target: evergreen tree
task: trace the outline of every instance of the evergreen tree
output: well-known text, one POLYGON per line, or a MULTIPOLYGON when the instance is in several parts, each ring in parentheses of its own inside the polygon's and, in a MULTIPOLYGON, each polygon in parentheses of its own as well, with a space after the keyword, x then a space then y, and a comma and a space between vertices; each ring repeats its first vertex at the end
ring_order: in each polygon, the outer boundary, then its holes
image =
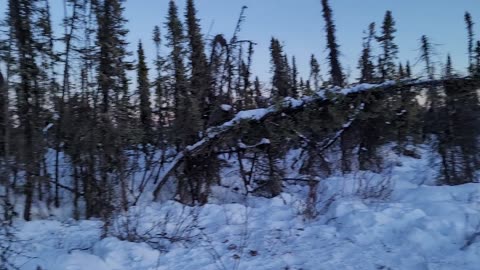
POLYGON ((477 41, 475 49, 475 61, 473 69, 473 74, 476 78, 480 78, 480 41, 477 41))
POLYGON ((452 62, 450 54, 447 55, 447 60, 445 68, 445 78, 449 79, 453 77, 453 69, 452 62))
POLYGON ((399 63, 398 70, 399 78, 401 79, 405 78, 405 73, 402 63, 399 63))
POLYGON ((12 34, 13 44, 18 53, 17 58, 17 65, 15 69, 18 74, 19 82, 16 86, 16 91, 19 122, 20 122, 20 129, 23 134, 22 148, 17 151, 22 152, 21 159, 25 165, 25 183, 24 188, 25 200, 23 217, 26 221, 31 219, 31 212, 34 196, 34 189, 38 182, 38 177, 40 174, 40 166, 39 162, 42 151, 37 143, 39 136, 38 131, 39 127, 38 115, 41 103, 39 84, 39 68, 37 64, 36 43, 33 30, 34 26, 34 12, 36 8, 33 1, 27 0, 10 0, 8 7, 8 23, 12 34))
POLYGON ((473 28, 474 24, 470 13, 469 12, 465 12, 464 19, 466 24, 468 39, 468 70, 472 75, 474 71, 474 33, 473 28))
POLYGON ((319 91, 320 87, 320 82, 321 78, 320 71, 320 65, 319 63, 313 54, 312 53, 310 60, 310 80, 313 81, 314 85, 314 91, 319 91))
POLYGON ((291 78, 291 89, 293 97, 298 98, 299 96, 299 88, 298 77, 299 73, 297 68, 296 59, 294 55, 292 58, 291 78))
POLYGON ((375 37, 375 23, 371 23, 369 26, 368 32, 363 41, 363 48, 361 57, 359 61, 359 66, 361 75, 360 76, 360 82, 362 83, 369 82, 373 82, 375 76, 374 72, 374 66, 372 54, 372 42, 375 37))
POLYGON ((97 39, 96 43, 99 48, 99 53, 98 57, 99 61, 97 78, 102 96, 101 108, 103 114, 108 114, 111 110, 112 105, 119 105, 122 97, 129 96, 126 92, 125 78, 126 72, 129 66, 125 58, 131 54, 126 50, 127 45, 126 36, 129 32, 125 28, 126 20, 123 16, 124 7, 122 6, 123 0, 103 0, 103 3, 99 2, 96 8, 96 15, 98 24, 97 39))
MULTIPOLYGON (((434 69, 432 61, 432 57, 433 49, 431 44, 427 36, 423 35, 420 41, 420 60, 425 63, 425 72, 427 73, 428 79, 432 80, 434 77, 434 69)), ((433 87, 429 87, 427 94, 427 98, 429 103, 429 112, 435 113, 438 108, 439 100, 439 96, 436 89, 433 87)), ((431 119, 433 120, 436 116, 432 116, 431 119)), ((436 124, 432 123, 434 125, 436 124)))
POLYGON ((381 30, 381 36, 377 37, 378 42, 379 42, 382 49, 381 64, 380 62, 382 73, 382 80, 391 80, 396 78, 396 66, 395 62, 397 58, 398 50, 398 46, 394 42, 395 37, 394 35, 396 31, 395 25, 395 21, 392 15, 392 11, 387 11, 384 18, 383 24, 381 30))
POLYGON ((337 43, 335 33, 336 31, 331 7, 329 5, 328 0, 322 0, 323 16, 326 24, 327 48, 329 52, 328 60, 330 64, 330 69, 331 81, 333 85, 340 86, 344 86, 344 77, 339 59, 340 54, 339 51, 339 46, 337 43))
POLYGON ((250 79, 251 75, 251 70, 253 58, 254 48, 254 42, 248 42, 248 49, 246 63, 243 59, 241 62, 241 67, 240 76, 243 80, 243 88, 241 92, 242 96, 243 103, 243 107, 246 108, 251 109, 255 107, 254 100, 254 94, 252 88, 251 89, 252 84, 250 79))
POLYGON ((211 80, 207 59, 205 52, 205 46, 202 35, 201 30, 197 16, 197 12, 194 4, 194 0, 187 0, 186 15, 185 13, 186 18, 190 56, 190 67, 191 71, 190 86, 190 90, 192 93, 192 101, 199 104, 203 120, 203 125, 206 129, 210 113, 213 111, 213 105, 209 99, 210 93, 210 84, 211 80))
POLYGON ((170 57, 173 79, 171 87, 174 95, 174 112, 175 118, 173 124, 172 134, 177 148, 182 148, 193 143, 197 140, 199 132, 201 128, 200 114, 198 106, 197 97, 190 92, 188 88, 188 83, 186 75, 186 69, 184 61, 184 44, 185 38, 183 34, 183 26, 178 15, 178 9, 174 1, 172 0, 169 3, 169 7, 166 26, 168 30, 166 37, 168 42, 167 45, 171 50, 170 57))
POLYGON ((312 95, 313 91, 311 85, 310 80, 306 80, 305 83, 305 87, 304 94, 307 95, 312 95))
POLYGON ((254 99, 256 103, 257 107, 264 107, 268 104, 265 103, 265 100, 262 94, 262 87, 258 76, 256 76, 254 80, 254 85, 253 83, 254 89, 253 91, 254 95, 254 99))
POLYGON ((377 76, 382 80, 387 77, 383 58, 384 57, 380 56, 377 59, 377 76))
POLYGON ((429 79, 433 79, 434 77, 434 68, 432 60, 433 48, 431 43, 426 35, 421 36, 421 41, 420 52, 421 50, 420 60, 421 60, 425 62, 425 71, 427 74, 429 79))
POLYGON ((405 69, 406 74, 405 74, 407 78, 411 78, 412 77, 412 73, 410 65, 410 63, 411 62, 407 61, 406 66, 406 71, 405 69))
POLYGON ((159 126, 162 127, 165 123, 165 117, 162 111, 164 108, 164 101, 166 93, 164 87, 164 79, 162 75, 162 71, 164 66, 164 61, 161 56, 160 52, 161 48, 161 32, 159 26, 155 26, 153 32, 152 40, 153 40, 156 49, 155 56, 155 67, 156 75, 154 83, 155 88, 156 100, 156 106, 157 114, 159 118, 159 126))
MULTIPOLYGON (((1 71, 0 72, 0 164, 5 165, 7 159, 9 154, 9 130, 10 126, 9 107, 9 101, 7 84, 1 71)), ((5 170, 1 169, 2 173, 5 170)), ((2 180, 4 179, 0 177, 2 180)))
POLYGON ((141 40, 138 44, 137 55, 138 55, 137 72, 137 81, 138 93, 140 102, 139 106, 140 116, 140 120, 143 131, 143 143, 149 143, 153 134, 152 133, 152 115, 150 99, 150 84, 148 78, 148 68, 145 60, 145 56, 143 46, 141 40))
POLYGON ((270 48, 271 56, 272 70, 273 74, 272 83, 274 90, 274 96, 279 97, 285 97, 290 96, 290 92, 291 88, 290 83, 290 75, 288 69, 288 63, 285 62, 285 56, 284 58, 283 48, 278 39, 272 38, 270 48))
POLYGON ((97 159, 98 169, 98 182, 90 183, 92 200, 98 201, 90 205, 88 215, 100 217, 106 222, 104 233, 107 234, 109 217, 113 214, 115 193, 112 187, 120 184, 123 192, 123 209, 127 210, 128 204, 126 196, 125 177, 123 176, 126 166, 124 149, 129 141, 134 128, 130 123, 133 118, 130 112, 129 78, 127 76, 127 72, 133 69, 132 64, 126 60, 131 54, 127 49, 128 43, 125 39, 129 31, 125 28, 127 21, 124 17, 124 0, 105 0, 92 3, 98 26, 95 43, 98 48, 98 52, 95 56, 96 66, 96 75, 101 104, 94 104, 100 108, 98 120, 95 112, 94 121, 98 129, 95 139, 99 147, 94 150, 98 153, 92 159, 97 159))

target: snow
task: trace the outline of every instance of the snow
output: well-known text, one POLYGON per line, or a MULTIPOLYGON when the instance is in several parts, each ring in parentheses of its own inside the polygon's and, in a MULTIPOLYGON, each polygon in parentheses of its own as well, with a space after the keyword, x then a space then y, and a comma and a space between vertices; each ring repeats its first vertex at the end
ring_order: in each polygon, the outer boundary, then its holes
POLYGON ((228 112, 232 110, 232 106, 227 104, 223 104, 220 106, 222 110, 228 112))
MULTIPOLYGON (((339 175, 319 180, 318 201, 316 205, 319 215, 312 219, 305 217, 307 186, 289 185, 283 194, 272 199, 236 195, 236 202, 226 202, 223 197, 227 190, 221 187, 215 187, 212 203, 199 207, 187 207, 172 201, 159 203, 145 202, 112 221, 111 236, 101 239, 104 223, 98 220, 74 221, 39 220, 30 222, 17 221, 15 225, 17 240, 15 246, 22 255, 12 256, 13 261, 22 270, 36 270, 39 265, 41 269, 102 270, 233 269, 401 269, 409 270, 436 269, 442 270, 453 269, 477 270, 480 263, 480 240, 474 237, 480 230, 480 184, 475 183, 458 186, 433 186, 434 169, 428 166, 430 157, 423 152, 423 159, 389 156, 397 164, 391 171, 378 174, 363 172, 343 176, 339 175), (372 187, 383 185, 386 191, 385 196, 373 196, 372 187), (126 224, 136 229, 135 233, 125 234, 126 224)), ((237 177, 224 174, 223 180, 241 182, 237 177)), ((292 151, 289 161, 300 151, 292 151)), ((289 176, 298 177, 292 169, 289 176)))
POLYGON ((44 133, 48 132, 49 129, 53 127, 54 124, 53 123, 49 123, 48 125, 43 128, 42 132, 44 133))

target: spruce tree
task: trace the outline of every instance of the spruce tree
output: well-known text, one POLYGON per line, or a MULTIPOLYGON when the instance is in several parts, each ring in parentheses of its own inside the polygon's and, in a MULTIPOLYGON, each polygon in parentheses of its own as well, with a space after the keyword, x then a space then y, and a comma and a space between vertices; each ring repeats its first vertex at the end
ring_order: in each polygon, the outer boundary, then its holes
POLYGON ((321 78, 320 71, 320 65, 318 61, 312 53, 310 60, 310 80, 313 81, 314 85, 314 91, 319 91, 320 87, 320 82, 321 78))
POLYGON ((410 78, 412 77, 412 73, 410 65, 410 62, 408 61, 407 60, 405 72, 406 78, 410 78))
POLYGON ((452 62, 450 54, 447 55, 447 60, 445 68, 445 78, 449 79, 453 77, 453 69, 452 62))
POLYGON ((474 24, 470 13, 469 12, 465 12, 464 19, 466 24, 468 39, 468 70, 470 74, 473 74, 474 70, 474 33, 473 28, 474 24))
POLYGON ((273 74, 272 83, 274 90, 274 96, 279 97, 285 97, 290 96, 290 92, 291 88, 290 83, 290 75, 288 69, 288 63, 286 63, 285 58, 283 51, 283 48, 278 39, 272 38, 270 48, 271 57, 272 69, 273 74))
POLYGON ((405 73, 402 63, 399 63, 398 70, 398 74, 400 79, 406 78, 405 77, 405 73))
POLYGON ((9 137, 8 139, 10 122, 9 119, 9 101, 7 84, 1 71, 0 72, 0 160, 0 164, 4 165, 8 159, 9 151, 8 152, 9 146, 9 137))
POLYGON ((311 85, 310 80, 306 80, 305 83, 305 87, 304 94, 307 95, 312 95, 313 91, 311 85))
POLYGON ((140 122, 142 127, 143 133, 143 143, 149 143, 152 138, 152 115, 150 99, 150 85, 148 77, 148 68, 145 60, 145 56, 143 46, 141 40, 138 44, 137 54, 138 58, 137 69, 137 83, 139 100, 140 122))
POLYGON ((300 78, 299 86, 299 90, 301 95, 303 96, 305 92, 305 83, 303 77, 300 78))
POLYGON ((155 67, 156 75, 154 83, 155 89, 156 99, 156 106, 157 114, 159 118, 159 127, 163 126, 165 123, 164 114, 162 113, 164 103, 165 95, 166 95, 164 87, 164 79, 162 73, 164 66, 164 61, 161 56, 160 52, 161 48, 161 32, 159 26, 155 26, 153 32, 152 40, 153 40, 156 49, 155 54, 155 67))
POLYGON ((381 79, 381 80, 385 80, 382 78, 386 78, 386 72, 383 57, 381 56, 380 55, 377 59, 377 77, 381 79))
POLYGON ((330 64, 330 68, 331 84, 338 86, 344 86, 344 77, 341 65, 339 59, 340 54, 339 51, 339 46, 337 43, 335 34, 336 30, 335 25, 333 19, 333 13, 331 8, 327 0, 322 0, 323 16, 325 21, 326 27, 325 26, 327 41, 327 49, 329 52, 328 60, 330 64))
POLYGON ((475 55, 474 60, 475 60, 473 70, 473 74, 476 78, 480 78, 480 41, 477 41, 475 49, 475 53, 474 57, 475 55))
POLYGON ((423 35, 421 38, 420 53, 421 51, 420 60, 424 61, 425 65, 425 72, 426 72, 429 79, 433 79, 434 77, 434 68, 432 60, 433 48, 431 43, 426 35, 423 35))
POLYGON ((192 100, 200 105, 200 108, 202 116, 204 130, 207 126, 209 116, 213 109, 213 105, 209 99, 210 91, 210 82, 211 82, 207 59, 205 52, 205 46, 199 23, 197 16, 197 11, 194 4, 194 0, 187 0, 186 15, 187 29, 189 45, 191 75, 190 82, 190 90, 192 93, 192 100))
POLYGON ((360 82, 362 83, 369 82, 373 82, 375 75, 373 59, 372 52, 372 42, 375 37, 375 23, 371 23, 369 26, 368 32, 364 38, 363 43, 363 48, 361 57, 359 61, 360 75, 360 82))
MULTIPOLYGON (((420 60, 426 64, 424 69, 427 74, 429 80, 434 80, 434 68, 432 60, 433 48, 427 36, 423 35, 420 41, 420 60)), ((427 97, 429 104, 429 112, 434 112, 438 110, 439 98, 437 91, 434 87, 428 87, 427 97)), ((431 123, 434 125, 436 123, 431 123)), ((436 117, 438 116, 433 116, 436 117)))
POLYGON ((184 59, 185 52, 184 47, 185 38, 183 32, 183 25, 178 15, 178 9, 174 1, 172 0, 169 3, 169 7, 166 25, 168 30, 166 37, 168 42, 167 45, 171 50, 170 57, 173 79, 171 87, 174 95, 174 114, 175 118, 173 124, 172 135, 174 142, 179 150, 186 146, 195 142, 198 138, 198 133, 201 128, 201 123, 198 100, 188 88, 188 84, 184 59))
POLYGON ((295 56, 293 56, 292 59, 291 78, 291 89, 293 97, 298 98, 299 96, 299 87, 298 78, 299 72, 298 72, 296 60, 295 56))
POLYGON ((112 106, 121 104, 121 99, 126 95, 125 75, 129 66, 126 59, 130 54, 127 50, 127 45, 126 36, 129 32, 125 27, 127 20, 123 17, 124 8, 122 4, 125 0, 104 0, 103 3, 99 2, 96 8, 96 14, 98 25, 97 38, 96 43, 99 48, 97 78, 102 96, 101 108, 102 114, 107 114, 112 111, 112 106))
POLYGON ((115 196, 113 186, 120 184, 124 195, 122 200, 124 211, 129 206, 126 197, 125 177, 123 176, 126 165, 125 153, 122 151, 130 140, 133 128, 130 123, 133 118, 130 112, 130 100, 128 71, 133 69, 132 64, 126 60, 131 54, 127 49, 128 43, 126 39, 128 32, 126 25, 127 21, 124 17, 124 0, 105 0, 93 3, 98 26, 95 43, 99 49, 95 58, 96 64, 96 75, 99 92, 101 96, 99 107, 99 119, 95 119, 98 130, 96 139, 99 146, 96 150, 98 154, 94 158, 98 159, 98 183, 90 183, 94 192, 89 195, 102 202, 101 206, 91 207, 91 215, 100 217, 107 222, 103 234, 107 233, 109 217, 114 213, 113 200, 115 196))
POLYGON ((39 155, 42 151, 36 142, 39 137, 38 131, 40 127, 36 126, 38 123, 38 115, 40 103, 39 95, 41 91, 39 88, 39 68, 37 64, 37 56, 35 47, 36 43, 34 36, 34 12, 36 8, 33 1, 27 0, 10 0, 8 7, 8 22, 12 36, 12 43, 18 53, 17 58, 17 65, 15 69, 19 78, 19 82, 16 86, 17 105, 18 115, 20 125, 19 129, 23 136, 21 144, 22 148, 17 150, 21 153, 21 159, 25 165, 25 180, 24 189, 25 199, 23 217, 27 221, 31 219, 31 210, 33 203, 35 187, 38 182, 38 177, 40 173, 39 155))
MULTIPOLYGON (((60 179, 60 153, 64 141, 63 132, 65 105, 65 99, 69 92, 70 60, 72 48, 72 40, 69 35, 73 35, 75 29, 72 25, 79 18, 76 14, 76 8, 74 2, 73 15, 64 21, 65 26, 64 43, 65 41, 63 86, 60 86, 57 82, 57 67, 60 61, 59 56, 54 50, 54 43, 56 39, 53 33, 49 0, 44 0, 38 11, 39 15, 36 25, 39 30, 37 34, 39 41, 37 46, 40 50, 41 63, 40 82, 44 89, 43 94, 37 93, 37 100, 45 99, 45 102, 51 102, 56 105, 53 109, 58 117, 48 121, 55 125, 51 132, 55 134, 55 140, 54 147, 55 151, 54 172, 54 194, 53 201, 56 208, 60 207, 60 189, 59 185, 60 179)), ((42 119, 47 119, 39 112, 35 112, 40 115, 39 122, 37 126, 41 125, 42 119)), ((52 199, 48 193, 47 204, 51 203, 52 199)), ((45 183, 46 190, 51 184, 45 183)), ((43 194, 39 194, 39 199, 43 198, 43 194)), ((45 163, 45 159, 40 162, 45 163)))
POLYGON ((256 76, 254 80, 253 89, 254 99, 256 103, 257 107, 265 107, 266 105, 264 101, 265 101, 262 94, 261 84, 258 76, 256 76))
POLYGON ((396 78, 396 62, 398 51, 398 46, 394 42, 395 37, 394 35, 396 31, 395 25, 395 21, 392 15, 392 11, 387 11, 385 15, 383 23, 381 29, 381 36, 377 37, 378 42, 379 42, 382 49, 381 64, 380 62, 382 73, 382 80, 391 80, 396 78))
POLYGON ((242 84, 243 88, 241 91, 243 103, 243 108, 251 109, 255 107, 254 100, 254 95, 253 91, 251 87, 252 85, 250 77, 252 73, 251 71, 253 60, 254 46, 254 42, 248 42, 248 46, 247 57, 246 61, 242 60, 241 63, 240 77, 244 80, 242 84))

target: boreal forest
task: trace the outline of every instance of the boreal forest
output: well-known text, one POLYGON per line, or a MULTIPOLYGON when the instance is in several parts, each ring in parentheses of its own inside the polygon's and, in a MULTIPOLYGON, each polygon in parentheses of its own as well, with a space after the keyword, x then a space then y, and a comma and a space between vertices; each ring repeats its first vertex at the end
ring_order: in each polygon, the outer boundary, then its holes
MULTIPOLYGON (((179 269, 232 270, 252 269, 305 270, 330 269, 414 270, 433 269, 480 269, 480 44, 480 13, 449 13, 448 20, 461 22, 463 26, 452 31, 462 33, 463 39, 449 38, 446 32, 443 42, 456 44, 463 59, 455 58, 426 33, 415 38, 416 58, 400 58, 399 33, 395 10, 385 10, 382 17, 371 17, 357 45, 353 67, 347 67, 337 28, 338 0, 295 1, 299 6, 311 1, 318 9, 317 18, 304 27, 315 28, 322 41, 306 60, 289 52, 289 39, 263 32, 264 40, 250 39, 242 27, 249 21, 249 10, 263 1, 244 6, 240 0, 229 0, 228 6, 239 15, 227 22, 233 26, 229 33, 214 33, 201 22, 197 5, 212 6, 214 1, 162 0, 165 10, 154 11, 165 22, 142 22, 149 35, 132 42, 125 0, 0 0, 0 32, 0 270, 144 270, 179 269), (269 74, 259 73, 255 63, 268 58, 269 74), (257 49, 263 41, 269 52, 261 58, 257 49)), ((141 7, 147 13, 151 1, 129 0, 131 6, 141 7)), ((423 15, 428 19, 437 16, 432 12, 423 15)), ((429 6, 437 5, 437 1, 427 0, 429 6)))

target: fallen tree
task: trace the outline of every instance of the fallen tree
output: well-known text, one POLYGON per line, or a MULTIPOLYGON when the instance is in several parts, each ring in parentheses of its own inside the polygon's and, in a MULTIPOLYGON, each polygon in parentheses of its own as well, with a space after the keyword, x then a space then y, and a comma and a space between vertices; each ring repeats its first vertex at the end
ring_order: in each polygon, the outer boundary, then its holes
MULTIPOLYGON (((260 123, 268 119, 283 115, 288 115, 302 110, 307 106, 313 105, 318 106, 323 106, 335 103, 340 96, 353 99, 358 95, 367 92, 373 94, 386 94, 408 88, 415 87, 418 89, 424 89, 421 87, 430 87, 442 85, 446 83, 467 83, 474 80, 468 78, 457 78, 453 79, 427 80, 411 79, 396 81, 389 81, 379 84, 360 84, 347 88, 336 88, 321 90, 311 96, 305 96, 300 99, 286 98, 279 103, 266 108, 262 108, 238 112, 233 119, 218 126, 209 128, 205 133, 204 137, 196 143, 187 147, 176 155, 174 159, 163 170, 153 194, 155 199, 157 199, 162 188, 175 171, 178 169, 187 158, 194 158, 208 151, 220 141, 224 136, 233 131, 244 121, 258 122, 260 123), (335 93, 330 96, 326 93, 335 93)), ((347 128, 355 118, 349 120, 345 128, 347 128)), ((327 147, 333 144, 328 142, 327 147)), ((338 135, 333 140, 334 143, 338 135)))

